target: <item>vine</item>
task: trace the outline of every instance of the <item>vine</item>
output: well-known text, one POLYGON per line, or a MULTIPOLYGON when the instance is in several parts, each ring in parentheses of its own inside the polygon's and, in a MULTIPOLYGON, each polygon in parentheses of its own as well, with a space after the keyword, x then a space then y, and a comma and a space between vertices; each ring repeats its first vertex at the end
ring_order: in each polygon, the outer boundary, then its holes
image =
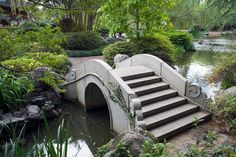
POLYGON ((120 86, 121 85, 118 85, 114 83, 109 82, 108 85, 112 92, 109 93, 109 95, 112 101, 116 103, 118 103, 128 116, 129 120, 129 124, 132 130, 135 126, 135 115, 132 115, 130 106, 128 106, 127 107, 126 102, 123 95, 122 90, 120 86))

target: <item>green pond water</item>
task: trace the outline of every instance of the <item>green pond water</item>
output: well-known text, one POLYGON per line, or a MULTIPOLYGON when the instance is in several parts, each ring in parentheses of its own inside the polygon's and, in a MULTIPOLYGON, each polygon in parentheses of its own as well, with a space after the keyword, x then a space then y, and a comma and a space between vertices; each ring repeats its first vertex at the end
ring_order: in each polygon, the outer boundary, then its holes
MULTIPOLYGON (((108 142, 112 137, 110 130, 110 123, 108 109, 106 108, 98 109, 86 112, 77 104, 65 101, 63 113, 60 119, 64 118, 69 119, 70 123, 70 137, 68 149, 68 157, 92 157, 98 146, 100 146, 108 142)), ((207 93, 208 97, 214 97, 216 91, 220 90, 220 83, 214 84, 209 84, 207 81, 207 77, 211 72, 213 67, 220 61, 218 55, 220 53, 227 53, 231 51, 235 51, 234 47, 236 44, 236 37, 221 37, 219 38, 203 38, 203 44, 198 44, 199 41, 195 41, 194 44, 197 50, 196 52, 192 53, 187 53, 184 55, 178 57, 178 60, 175 66, 176 70, 180 73, 190 81, 196 83, 202 87, 203 91, 207 93)), ((57 132, 57 128, 59 124, 59 120, 54 120, 48 123, 52 134, 56 136, 57 132)))

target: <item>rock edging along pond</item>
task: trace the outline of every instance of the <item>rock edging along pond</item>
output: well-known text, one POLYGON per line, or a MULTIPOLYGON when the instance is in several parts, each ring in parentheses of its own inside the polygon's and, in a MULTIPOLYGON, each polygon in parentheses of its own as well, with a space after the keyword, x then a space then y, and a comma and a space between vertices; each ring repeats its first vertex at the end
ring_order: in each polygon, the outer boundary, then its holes
POLYGON ((44 77, 45 73, 50 71, 52 75, 58 75, 57 73, 51 72, 49 68, 47 67, 39 67, 29 73, 31 79, 34 80, 34 87, 35 87, 33 92, 26 95, 24 95, 23 99, 24 103, 26 106, 16 111, 6 112, 1 111, 0 114, 0 118, 3 130, 2 129, 1 135, 4 135, 4 138, 7 138, 3 132, 8 130, 6 129, 9 128, 13 128, 18 131, 20 131, 24 125, 26 125, 26 129, 32 128, 36 125, 37 125, 36 121, 42 121, 44 117, 48 119, 49 118, 58 117, 62 110, 60 108, 61 102, 61 98, 60 94, 57 90, 46 83, 40 79, 38 79, 44 77))

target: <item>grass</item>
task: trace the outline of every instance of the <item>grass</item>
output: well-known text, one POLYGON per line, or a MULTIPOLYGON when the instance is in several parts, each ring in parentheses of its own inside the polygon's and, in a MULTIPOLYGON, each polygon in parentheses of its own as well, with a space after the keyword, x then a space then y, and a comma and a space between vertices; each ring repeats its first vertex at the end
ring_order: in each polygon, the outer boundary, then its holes
MULTIPOLYGON (((57 130, 57 135, 56 139, 52 139, 50 130, 46 118, 44 118, 45 128, 45 136, 43 142, 40 144, 36 144, 36 142, 33 146, 26 150, 25 146, 21 144, 21 142, 25 128, 25 126, 23 126, 19 134, 17 136, 16 131, 16 129, 13 130, 14 135, 10 140, 9 138, 9 142, 6 142, 1 145, 0 154, 0 156, 5 157, 21 157, 26 156, 37 157, 41 157, 45 156, 50 157, 67 157, 67 151, 69 139, 69 135, 68 124, 63 119, 57 130)), ((3 124, 1 128, 6 126, 3 124)), ((0 129, 0 134, 2 133, 1 130, 3 129, 0 129)), ((35 141, 38 141, 36 139, 35 137, 35 141)))

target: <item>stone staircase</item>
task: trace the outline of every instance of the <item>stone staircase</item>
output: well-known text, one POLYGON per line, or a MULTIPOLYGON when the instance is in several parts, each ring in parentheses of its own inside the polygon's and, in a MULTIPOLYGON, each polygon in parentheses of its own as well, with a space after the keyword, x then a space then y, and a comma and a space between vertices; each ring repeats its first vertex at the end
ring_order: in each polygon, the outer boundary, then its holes
POLYGON ((148 68, 144 66, 132 66, 134 67, 123 68, 119 68, 114 70, 125 82, 135 93, 140 101, 142 106, 142 112, 146 126, 147 130, 156 136, 159 140, 163 140, 192 127, 196 123, 200 121, 205 121, 211 118, 211 114, 202 110, 199 106, 188 101, 186 97, 182 96, 160 77, 156 75, 153 70, 148 68))

